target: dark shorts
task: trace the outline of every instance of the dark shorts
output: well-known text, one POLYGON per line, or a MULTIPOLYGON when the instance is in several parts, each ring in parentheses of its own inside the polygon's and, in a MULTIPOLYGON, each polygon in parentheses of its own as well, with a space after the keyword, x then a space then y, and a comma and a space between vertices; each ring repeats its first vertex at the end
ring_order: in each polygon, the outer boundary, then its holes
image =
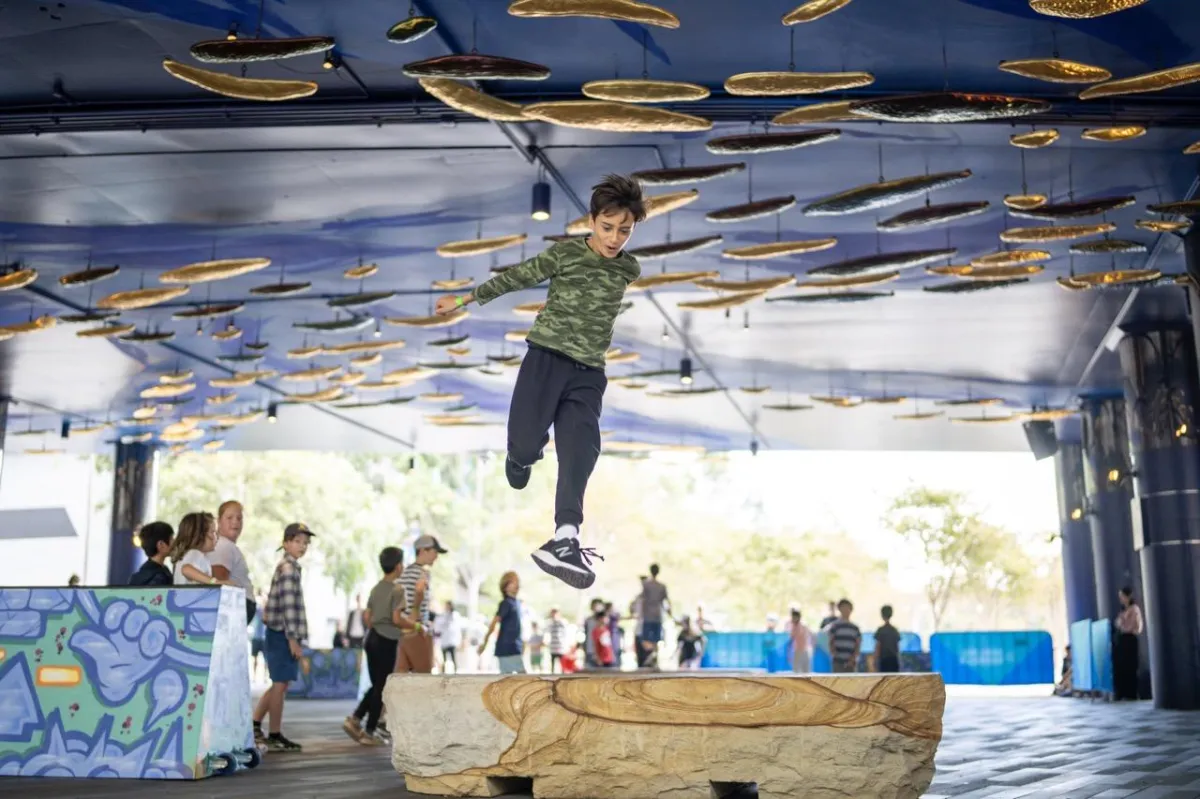
POLYGON ((644 620, 642 624, 641 640, 653 643, 662 642, 663 634, 663 626, 661 621, 656 622, 652 621, 644 620))
POLYGON ((251 655, 252 659, 257 657, 265 652, 265 639, 255 639, 251 640, 251 655))
POLYGON ((292 655, 289 649, 287 636, 282 632, 267 628, 264 643, 264 653, 270 680, 274 683, 287 683, 298 679, 299 671, 299 663, 292 655))

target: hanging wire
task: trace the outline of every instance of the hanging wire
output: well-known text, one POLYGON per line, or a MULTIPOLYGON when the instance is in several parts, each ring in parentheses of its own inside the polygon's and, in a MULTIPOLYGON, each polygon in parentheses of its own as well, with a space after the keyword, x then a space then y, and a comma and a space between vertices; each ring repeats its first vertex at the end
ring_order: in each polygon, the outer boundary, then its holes
POLYGON ((259 5, 259 9, 257 25, 255 35, 255 39, 261 38, 263 24, 265 5, 265 0, 260 0, 259 5))
POLYGON ((643 28, 642 37, 643 62, 642 79, 648 79, 648 33, 645 28, 643 28))
POLYGON ((789 61, 789 71, 795 72, 795 27, 791 26, 789 30, 790 34, 790 43, 789 50, 790 54, 789 61))
POLYGON ((878 167, 879 175, 878 179, 881 184, 885 180, 884 176, 883 157, 883 145, 881 142, 878 146, 878 167))

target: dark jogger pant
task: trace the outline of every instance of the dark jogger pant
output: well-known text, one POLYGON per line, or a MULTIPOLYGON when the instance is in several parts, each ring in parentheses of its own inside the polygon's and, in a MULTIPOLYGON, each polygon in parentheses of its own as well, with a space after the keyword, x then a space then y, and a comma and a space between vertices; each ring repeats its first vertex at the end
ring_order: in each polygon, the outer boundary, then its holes
POLYGON ((540 459, 549 440, 549 429, 553 424, 558 465, 555 525, 582 525, 585 488, 601 451, 599 423, 607 380, 602 370, 587 367, 559 354, 531 345, 520 367, 510 406, 508 425, 508 455, 519 466, 531 466, 540 459))
POLYGON ((371 685, 353 715, 361 720, 366 717, 365 729, 372 733, 377 727, 382 711, 382 691, 388 677, 392 672, 396 659, 398 642, 379 635, 371 630, 366 638, 364 650, 367 662, 371 685))

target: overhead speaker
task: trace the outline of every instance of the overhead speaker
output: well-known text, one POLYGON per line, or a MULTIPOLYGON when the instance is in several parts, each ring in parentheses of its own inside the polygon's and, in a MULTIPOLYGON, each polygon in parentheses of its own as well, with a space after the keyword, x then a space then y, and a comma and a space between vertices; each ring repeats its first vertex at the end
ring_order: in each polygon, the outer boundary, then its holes
POLYGON ((1036 460, 1041 460, 1055 455, 1058 449, 1058 443, 1053 422, 1047 421, 1028 421, 1023 423, 1024 432, 1031 450, 1036 460))

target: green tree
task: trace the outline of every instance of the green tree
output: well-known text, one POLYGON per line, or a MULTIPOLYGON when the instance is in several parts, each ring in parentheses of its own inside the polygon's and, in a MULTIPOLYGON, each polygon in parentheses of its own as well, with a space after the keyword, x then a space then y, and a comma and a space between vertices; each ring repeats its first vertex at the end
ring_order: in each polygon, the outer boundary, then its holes
POLYGON ((1028 567, 1028 559, 1020 564, 1010 549, 1015 543, 1011 533, 986 522, 966 507, 966 497, 959 492, 938 490, 926 487, 916 487, 906 491, 894 500, 884 518, 885 525, 908 542, 920 547, 929 575, 925 588, 925 596, 932 614, 935 630, 939 628, 952 599, 965 593, 980 592, 1006 593, 1015 590, 1028 567))

